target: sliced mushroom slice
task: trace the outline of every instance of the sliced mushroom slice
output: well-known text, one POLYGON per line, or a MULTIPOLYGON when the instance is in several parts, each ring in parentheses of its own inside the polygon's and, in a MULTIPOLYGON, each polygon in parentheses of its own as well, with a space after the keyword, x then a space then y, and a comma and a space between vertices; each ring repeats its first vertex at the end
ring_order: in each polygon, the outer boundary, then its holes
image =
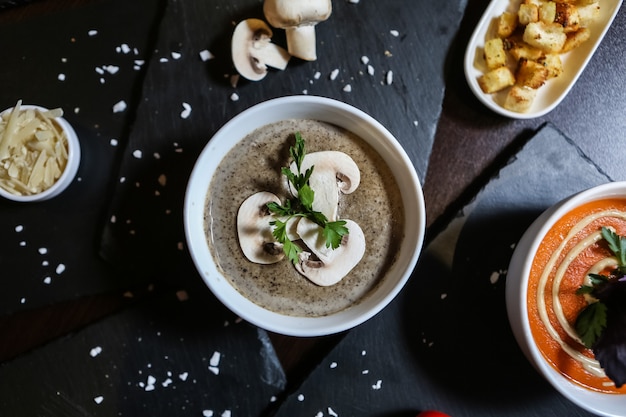
MULTIPOLYGON (((321 151, 307 154, 303 160, 301 168, 303 173, 312 166, 314 166, 313 172, 309 180, 309 184, 315 194, 313 205, 313 209, 321 212, 331 221, 337 220, 338 214, 339 193, 346 194, 352 193, 360 185, 360 172, 358 166, 350 156, 342 152, 336 151, 321 151)), ((289 167, 293 172, 297 173, 297 168, 295 162, 289 167)), ((297 192, 292 187, 292 193, 297 192)))
POLYGON ((233 62, 240 75, 252 81, 257 81, 262 79, 267 75, 267 66, 278 69, 284 70, 289 62, 290 56, 288 52, 283 48, 271 42, 271 38, 273 34, 269 26, 263 21, 259 19, 247 19, 240 22, 235 28, 231 42, 231 50, 233 62))
POLYGON ((271 215, 267 207, 267 203, 272 202, 281 203, 280 199, 272 193, 263 191, 256 193, 247 198, 241 205, 238 211, 237 220, 237 229, 240 246, 246 258, 252 262, 263 264, 269 264, 278 262, 284 258, 284 253, 282 249, 282 245, 277 242, 272 234, 271 215))
POLYGON ((301 219, 297 227, 299 235, 311 251, 309 252, 303 251, 300 256, 300 262, 295 265, 296 269, 315 284, 321 286, 328 286, 336 284, 348 274, 360 261, 364 255, 366 246, 365 237, 362 230, 358 224, 351 220, 345 220, 350 233, 343 237, 341 245, 335 249, 326 248, 324 239, 321 235, 319 226, 306 219, 301 219), (317 256, 317 260, 311 256, 311 252, 317 256))

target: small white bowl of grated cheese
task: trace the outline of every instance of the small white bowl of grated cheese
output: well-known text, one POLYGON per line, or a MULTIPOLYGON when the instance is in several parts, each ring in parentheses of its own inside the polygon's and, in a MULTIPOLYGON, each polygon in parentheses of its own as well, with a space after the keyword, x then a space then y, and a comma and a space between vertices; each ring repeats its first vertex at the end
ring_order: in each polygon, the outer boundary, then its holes
POLYGON ((36 105, 22 105, 21 100, 15 106, 0 113, 0 197, 19 202, 31 202, 47 200, 58 195, 70 185, 77 172, 80 161, 80 145, 76 133, 70 124, 62 117, 63 111, 59 108, 50 110, 36 105))

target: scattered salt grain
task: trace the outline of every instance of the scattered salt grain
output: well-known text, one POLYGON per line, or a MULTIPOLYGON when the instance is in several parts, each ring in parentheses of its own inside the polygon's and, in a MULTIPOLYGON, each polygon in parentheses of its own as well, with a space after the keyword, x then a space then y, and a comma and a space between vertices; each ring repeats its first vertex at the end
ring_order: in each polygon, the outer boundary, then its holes
POLYGON ((361 58, 361 62, 365 65, 367 65, 370 61, 368 57, 366 56, 362 56, 361 58))
POLYGON ((100 74, 101 75, 105 74, 104 73, 104 69, 101 67, 96 67, 95 69, 96 73, 100 74))
POLYGON ((89 30, 88 33, 89 36, 94 36, 98 34, 98 31, 96 30, 89 30))
POLYGON ((361 355, 364 356, 366 355, 366 351, 364 350, 362 350, 361 355))
POLYGON ((329 416, 336 417, 338 417, 338 414, 330 407, 329 406, 327 410, 329 415, 329 416))
POLYGON ((188 377, 188 372, 184 372, 179 375, 179 379, 182 381, 186 381, 188 377))
POLYGON ((320 79, 321 75, 321 72, 317 71, 314 75, 313 78, 316 80, 320 79))
POLYGON ((118 70, 121 69, 117 66, 113 65, 106 65, 102 67, 102 70, 107 72, 110 74, 115 74, 120 71, 118 70))
POLYGON ((148 376, 146 385, 145 386, 145 391, 153 391, 155 388, 156 378, 150 375, 151 376, 148 376))
POLYGON ((204 417, 213 417, 214 414, 212 410, 203 410, 202 415, 204 417))
POLYGON ((216 351, 215 351, 210 359, 209 363, 210 363, 211 366, 218 366, 221 359, 221 353, 216 351))
POLYGON ((416 126, 417 127, 419 123, 416 119, 415 121, 413 121, 414 126, 416 126))
POLYGON ((337 363, 336 362, 332 362, 330 365, 330 368, 333 369, 337 367, 337 363))
POLYGON ((104 396, 98 396, 94 398, 94 402, 97 404, 101 404, 102 403, 104 398, 102 397, 104 396))
POLYGON ((127 54, 131 52, 131 49, 129 45, 124 43, 117 48, 118 52, 123 52, 121 53, 127 54))
POLYGON ((200 59, 204 62, 205 62, 214 58, 214 55, 209 51, 205 49, 199 52, 200 59))
POLYGON ((124 100, 122 100, 118 102, 113 106, 113 112, 116 113, 125 111, 127 107, 127 105, 124 100))
POLYGON ((221 417, 231 417, 231 411, 229 410, 225 410, 221 415, 221 417))
POLYGON ((299 394, 297 397, 297 400, 301 402, 304 401, 305 398, 303 394, 299 394))
POLYGON ((493 271, 490 276, 490 280, 491 284, 495 284, 498 282, 500 275, 498 271, 493 271))
POLYGON ((58 274, 60 274, 64 272, 66 268, 67 267, 63 264, 59 264, 56 268, 55 272, 58 274))
POLYGON ((43 281, 45 285, 46 284, 50 284, 51 282, 51 277, 47 276, 48 277, 45 277, 43 281))
POLYGON ((25 304, 26 300, 26 298, 21 298, 20 301, 21 304, 25 304))
POLYGON ((23 231, 24 229, 23 225, 17 225, 15 228, 15 232, 19 233, 23 231))
POLYGON ((235 93, 233 93, 232 95, 231 93, 230 99, 233 101, 238 101, 239 99, 239 95, 235 93))
POLYGON ((190 105, 188 103, 184 102, 182 103, 183 109, 183 110, 180 115, 181 118, 186 119, 190 116, 191 110, 192 110, 190 105))
POLYGON ((174 382, 169 378, 166 379, 162 382, 162 386, 165 388, 172 384, 174 382))
POLYGON ((142 158, 142 151, 140 150, 134 150, 132 154, 135 158, 140 159, 142 158))
POLYGON ((321 412, 317 412, 315 416, 316 417, 324 417, 324 414, 321 412))
POLYGON ((364 376, 365 375, 369 374, 369 370, 364 370, 361 372, 364 376))
POLYGON ((80 108, 79 107, 75 107, 74 109, 74 113, 77 114, 80 112, 80 108))
POLYGON ((395 30, 391 30, 390 33, 392 36, 397 37, 399 36, 399 31, 395 30))
POLYGON ((90 350, 90 355, 91 357, 95 357, 99 355, 102 351, 102 349, 100 346, 96 346, 90 350))
POLYGON ((447 294, 446 293, 442 293, 440 296, 441 299, 443 300, 447 298, 447 294))
POLYGON ((358 4, 360 0, 348 0, 349 3, 354 4, 358 4))
POLYGON ((25 241, 21 241, 20 243, 19 241, 19 245, 23 247, 27 246, 26 245, 26 242, 25 241))
POLYGON ((339 71, 338 69, 334 69, 330 74, 330 80, 335 80, 337 77, 339 73, 339 71))
POLYGON ((382 380, 379 380, 375 383, 377 384, 372 385, 372 389, 376 390, 380 390, 382 386, 382 380))
POLYGON ((111 139, 110 140, 110 145, 113 146, 117 146, 119 142, 118 141, 117 139, 113 138, 111 139))
POLYGON ((172 52, 171 55, 172 58, 176 60, 180 59, 182 56, 182 54, 178 52, 172 52))
POLYGON ((167 58, 163 57, 161 58, 160 58, 159 62, 164 63, 166 63, 170 61, 167 58))
POLYGON ((59 81, 65 81, 66 77, 65 74, 61 73, 57 75, 59 76, 57 77, 59 81))
POLYGON ((386 84, 389 85, 393 83, 393 70, 392 72, 391 70, 387 72, 386 77, 386 84))
POLYGON ((346 92, 351 92, 352 90, 352 88, 350 84, 348 84, 344 86, 343 91, 346 92))
POLYGON ((49 261, 45 260, 42 261, 42 266, 47 267, 45 266, 49 266, 49 261))

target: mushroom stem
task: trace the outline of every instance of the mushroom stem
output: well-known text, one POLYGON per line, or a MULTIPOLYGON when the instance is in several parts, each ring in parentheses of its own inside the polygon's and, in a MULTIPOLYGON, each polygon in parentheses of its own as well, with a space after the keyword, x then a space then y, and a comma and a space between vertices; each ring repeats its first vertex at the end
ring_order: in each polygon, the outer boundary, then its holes
POLYGON ((317 59, 316 50, 316 38, 315 27, 314 23, 309 25, 304 25, 286 28, 286 36, 289 54, 307 61, 314 61, 317 59))
POLYGON ((283 48, 275 44, 270 42, 270 38, 263 36, 262 38, 254 42, 253 46, 256 50, 255 57, 255 63, 263 67, 267 66, 275 69, 284 70, 287 66, 288 62, 290 58, 290 54, 283 48))

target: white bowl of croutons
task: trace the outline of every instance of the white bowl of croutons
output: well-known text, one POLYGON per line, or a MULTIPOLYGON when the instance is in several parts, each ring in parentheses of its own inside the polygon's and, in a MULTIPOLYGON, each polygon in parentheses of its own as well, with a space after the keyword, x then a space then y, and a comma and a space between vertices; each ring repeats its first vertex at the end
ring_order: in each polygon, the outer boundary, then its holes
POLYGON ((20 100, 15 106, 0 113, 0 197, 19 202, 31 202, 47 200, 58 195, 71 184, 78 170, 81 154, 79 141, 76 132, 68 122, 63 118, 61 109, 49 109, 34 105, 22 105, 20 100))
POLYGON ((553 110, 566 96, 582 73, 614 19, 623 0, 584 0, 576 3, 558 2, 527 2, 519 0, 493 0, 485 11, 468 43, 464 60, 464 69, 467 82, 476 97, 487 107, 497 113, 511 118, 528 119, 542 116, 553 110))

